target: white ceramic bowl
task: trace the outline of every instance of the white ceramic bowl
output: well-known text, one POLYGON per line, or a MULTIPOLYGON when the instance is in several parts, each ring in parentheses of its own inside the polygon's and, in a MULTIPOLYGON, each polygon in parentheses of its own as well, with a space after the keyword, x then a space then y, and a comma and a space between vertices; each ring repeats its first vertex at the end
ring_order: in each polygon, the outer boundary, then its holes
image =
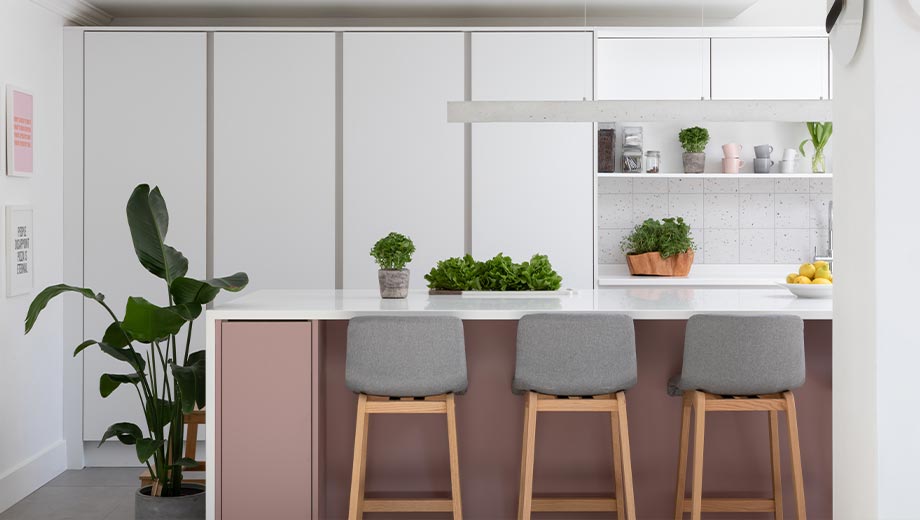
POLYGON ((796 296, 800 298, 832 298, 833 290, 833 284, 799 284, 777 283, 777 285, 783 286, 796 296))

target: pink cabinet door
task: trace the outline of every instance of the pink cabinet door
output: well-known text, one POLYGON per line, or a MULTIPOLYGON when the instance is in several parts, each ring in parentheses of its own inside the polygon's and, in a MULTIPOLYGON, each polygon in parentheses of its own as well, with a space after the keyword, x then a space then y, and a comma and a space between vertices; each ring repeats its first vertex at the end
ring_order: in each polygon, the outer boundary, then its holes
POLYGON ((275 321, 223 321, 220 325, 217 384, 219 393, 218 436, 219 520, 305 520, 311 518, 312 501, 311 368, 311 322, 275 321))

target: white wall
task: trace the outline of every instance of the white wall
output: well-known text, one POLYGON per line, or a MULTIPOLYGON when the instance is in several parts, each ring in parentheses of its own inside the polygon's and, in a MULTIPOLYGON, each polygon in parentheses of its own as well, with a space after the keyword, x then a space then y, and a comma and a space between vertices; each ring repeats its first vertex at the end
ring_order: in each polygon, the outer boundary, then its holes
MULTIPOLYGON (((23 320, 33 294, 6 298, 0 294, 0 421, 0 512, 63 470, 65 463, 65 449, 62 437, 62 376, 63 370, 62 307, 59 301, 47 307, 40 322, 29 336, 23 336, 23 320)), ((62 111, 63 98, 62 87, 62 19, 27 0, 3 0, 0 4, 0 83, 10 83, 31 90, 35 96, 35 176, 30 179, 0 176, 0 205, 30 204, 34 207, 35 245, 35 291, 61 281, 63 268, 62 253, 62 111)), ((5 295, 5 278, 1 283, 5 295)))

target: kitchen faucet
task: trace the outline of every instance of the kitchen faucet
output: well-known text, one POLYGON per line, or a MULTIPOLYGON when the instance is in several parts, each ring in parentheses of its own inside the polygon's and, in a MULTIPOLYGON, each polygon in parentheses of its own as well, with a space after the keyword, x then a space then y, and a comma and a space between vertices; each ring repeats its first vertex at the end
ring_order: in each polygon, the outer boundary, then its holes
POLYGON ((824 261, 828 262, 828 265, 831 270, 833 269, 833 201, 828 201, 828 239, 827 252, 825 256, 818 256, 817 247, 815 245, 815 250, 814 261, 824 261))

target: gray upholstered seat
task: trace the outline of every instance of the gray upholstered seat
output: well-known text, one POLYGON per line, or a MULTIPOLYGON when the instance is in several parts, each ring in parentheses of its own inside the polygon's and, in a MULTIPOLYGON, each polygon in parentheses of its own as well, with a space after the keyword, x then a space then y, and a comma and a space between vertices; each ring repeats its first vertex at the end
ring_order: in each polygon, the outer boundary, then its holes
POLYGON ((687 321, 682 370, 680 376, 670 381, 667 389, 671 395, 678 395, 687 390, 698 390, 721 395, 752 395, 776 393, 800 387, 805 382, 804 324, 801 318, 794 316, 767 315, 763 316, 695 315, 687 321))
POLYGON ((354 392, 372 395, 396 397, 420 397, 452 392, 461 393, 467 389, 468 383, 464 336, 462 321, 456 317, 436 316, 367 316, 350 319, 347 333, 346 386, 354 392))
POLYGON ((516 394, 531 391, 552 395, 579 396, 607 394, 630 388, 637 383, 637 374, 634 325, 632 319, 625 315, 605 313, 553 313, 524 315, 518 324, 516 360, 513 390, 516 394))

